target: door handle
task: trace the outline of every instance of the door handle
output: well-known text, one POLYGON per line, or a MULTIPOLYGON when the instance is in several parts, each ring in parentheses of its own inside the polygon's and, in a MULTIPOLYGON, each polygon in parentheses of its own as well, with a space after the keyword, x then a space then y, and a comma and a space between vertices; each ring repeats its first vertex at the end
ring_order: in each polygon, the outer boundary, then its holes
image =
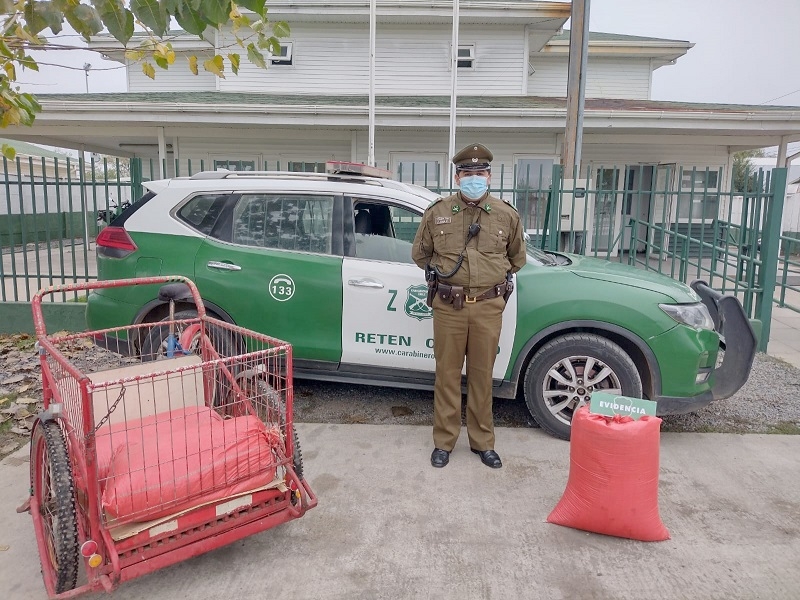
POLYGON ((223 262, 219 261, 210 261, 206 264, 208 268, 224 270, 235 271, 239 271, 242 269, 240 266, 230 263, 223 262))
POLYGON ((358 279, 349 279, 347 284, 356 287, 361 287, 377 289, 384 289, 384 284, 377 280, 370 278, 360 278, 358 279))

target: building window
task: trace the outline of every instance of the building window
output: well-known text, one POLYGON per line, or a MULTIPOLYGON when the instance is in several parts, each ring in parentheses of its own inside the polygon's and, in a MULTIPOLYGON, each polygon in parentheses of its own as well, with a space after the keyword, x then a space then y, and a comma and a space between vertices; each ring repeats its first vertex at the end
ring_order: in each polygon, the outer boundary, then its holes
POLYGON ((685 218, 694 219, 713 219, 718 215, 719 192, 719 182, 721 178, 721 168, 719 171, 707 169, 697 170, 684 168, 683 172, 678 197, 677 217, 681 220, 685 218))
POLYGON ((546 210, 552 184, 552 173, 554 161, 552 158, 518 158, 516 163, 514 203, 521 217, 525 230, 533 230, 537 233, 544 228, 546 210))
POLYGON ((289 161, 287 165, 287 170, 291 172, 299 172, 322 173, 326 173, 326 163, 322 162, 289 161))
POLYGON ((395 175, 398 180, 407 183, 419 185, 430 188, 440 188, 440 165, 439 161, 431 160, 406 161, 402 160, 397 162, 396 171, 395 175))
POLYGON ((458 45, 457 64, 457 68, 471 69, 474 67, 475 53, 475 47, 473 43, 468 45, 458 45))
POLYGON ((293 42, 285 42, 280 44, 280 54, 272 54, 270 58, 270 63, 274 65, 293 65, 292 51, 293 47, 293 42))
POLYGON ((230 160, 224 159, 222 160, 214 160, 214 169, 225 169, 231 171, 255 171, 255 161, 249 160, 230 160))

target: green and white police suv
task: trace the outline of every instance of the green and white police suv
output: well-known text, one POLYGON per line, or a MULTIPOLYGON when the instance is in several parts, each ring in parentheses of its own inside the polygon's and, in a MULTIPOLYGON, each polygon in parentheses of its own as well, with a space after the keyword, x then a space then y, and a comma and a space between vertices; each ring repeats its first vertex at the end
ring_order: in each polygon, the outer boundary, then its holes
MULTIPOLYGON (((411 246, 422 212, 437 195, 424 188, 402 183, 338 163, 326 174, 218 171, 146 183, 148 193, 119 216, 96 238, 99 279, 110 279, 181 274, 196 281, 209 314, 292 343, 296 377, 408 388, 433 388, 434 372, 431 311, 426 305, 424 273, 411 262, 411 246)), ((754 333, 737 299, 716 293, 698 281, 690 287, 661 275, 602 260, 555 252, 543 252, 530 245, 528 263, 516 276, 516 290, 507 305, 494 373, 495 397, 514 398, 521 393, 534 419, 550 434, 568 439, 572 414, 597 391, 657 400, 659 414, 688 412, 735 393, 748 378, 755 350, 754 333), (724 322, 726 340, 714 327, 724 322), (724 359, 718 366, 719 348, 725 348, 724 359)), ((169 311, 152 285, 92 291, 88 299, 87 319, 90 329, 162 321, 169 311)), ((166 327, 154 327, 149 335, 125 343, 132 354, 161 348, 166 327)), ((194 309, 190 302, 177 306, 179 318, 194 309)))

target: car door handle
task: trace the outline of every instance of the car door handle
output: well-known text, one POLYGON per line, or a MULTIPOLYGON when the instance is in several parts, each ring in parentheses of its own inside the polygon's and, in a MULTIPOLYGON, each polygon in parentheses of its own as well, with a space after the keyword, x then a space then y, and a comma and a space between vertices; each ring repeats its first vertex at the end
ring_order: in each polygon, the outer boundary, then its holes
POLYGON ((370 278, 361 278, 357 279, 348 279, 348 285, 359 287, 371 288, 378 289, 384 289, 384 284, 377 280, 370 278))
POLYGON ((206 264, 208 268, 224 270, 235 271, 239 271, 242 269, 240 266, 230 263, 223 262, 219 261, 210 261, 206 264))

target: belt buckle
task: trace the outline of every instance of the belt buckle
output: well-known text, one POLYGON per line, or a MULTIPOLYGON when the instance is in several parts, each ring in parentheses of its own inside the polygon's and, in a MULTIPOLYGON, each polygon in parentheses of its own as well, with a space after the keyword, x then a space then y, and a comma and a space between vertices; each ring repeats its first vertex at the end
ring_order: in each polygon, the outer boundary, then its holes
POLYGON ((469 296, 465 295, 465 303, 469 303, 468 304, 477 302, 477 297, 474 297, 470 298, 469 296))

